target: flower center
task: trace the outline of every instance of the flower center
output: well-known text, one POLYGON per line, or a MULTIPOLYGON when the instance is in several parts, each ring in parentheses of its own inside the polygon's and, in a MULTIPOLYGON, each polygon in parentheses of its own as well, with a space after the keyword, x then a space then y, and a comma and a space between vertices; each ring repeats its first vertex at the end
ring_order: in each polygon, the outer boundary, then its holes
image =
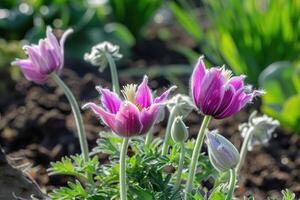
POLYGON ((135 84, 129 84, 125 86, 124 85, 122 92, 123 95, 125 99, 135 104, 136 104, 135 97, 137 85, 135 84))
POLYGON ((226 70, 224 66, 220 69, 222 70, 222 74, 225 80, 226 83, 232 76, 232 71, 227 69, 226 70))

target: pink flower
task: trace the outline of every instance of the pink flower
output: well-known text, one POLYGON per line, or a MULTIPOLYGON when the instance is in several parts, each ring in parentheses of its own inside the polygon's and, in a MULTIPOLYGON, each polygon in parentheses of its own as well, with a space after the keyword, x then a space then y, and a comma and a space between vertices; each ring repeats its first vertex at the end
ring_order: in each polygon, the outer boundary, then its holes
POLYGON ((107 89, 97 87, 97 90, 100 92, 101 96, 102 107, 95 104, 91 102, 84 105, 83 108, 91 108, 96 115, 100 117, 104 124, 111 128, 113 132, 122 137, 130 137, 144 134, 148 132, 150 128, 154 125, 159 116, 162 104, 166 101, 170 93, 175 87, 171 87, 160 96, 154 99, 153 98, 151 90, 148 86, 148 80, 147 76, 145 76, 142 83, 137 87, 137 85, 132 84, 125 86, 122 92, 125 100, 121 100, 116 93, 112 92, 107 89))
POLYGON ((252 101, 254 97, 259 96, 264 92, 256 90, 252 91, 250 87, 244 85, 245 75, 231 77, 232 75, 231 71, 227 70, 223 67, 219 68, 214 67, 209 69, 206 69, 203 59, 203 57, 200 57, 191 77, 191 89, 192 95, 194 102, 197 107, 203 114, 212 116, 217 119, 222 119, 230 116, 238 112, 248 103, 252 101))
POLYGON ((38 45, 33 44, 29 46, 29 45, 24 46, 24 48, 28 57, 27 59, 18 59, 11 64, 19 65, 24 75, 28 80, 33 81, 39 84, 42 84, 46 82, 49 75, 54 72, 57 73, 62 69, 64 61, 64 43, 68 35, 74 31, 72 29, 68 29, 63 35, 59 43, 54 35, 50 27, 48 27, 46 33, 47 37, 40 40, 38 45))

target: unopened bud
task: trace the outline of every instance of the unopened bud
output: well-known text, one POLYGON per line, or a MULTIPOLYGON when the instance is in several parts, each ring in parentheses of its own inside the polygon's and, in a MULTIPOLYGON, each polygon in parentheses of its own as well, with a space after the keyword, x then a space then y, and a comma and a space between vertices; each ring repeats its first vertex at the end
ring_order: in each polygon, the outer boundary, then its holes
POLYGON ((177 116, 174 120, 171 129, 171 133, 172 139, 176 142, 180 143, 185 141, 188 137, 188 132, 187 128, 182 119, 182 116, 177 116))
POLYGON ((206 144, 207 142, 209 158, 214 168, 221 172, 224 172, 229 170, 230 169, 234 169, 237 165, 239 161, 240 157, 238 151, 232 143, 224 137, 217 133, 216 129, 215 131, 207 131, 206 135, 207 137, 206 144))
POLYGON ((180 94, 177 94, 169 100, 168 99, 167 106, 170 111, 171 111, 173 107, 177 106, 176 107, 176 109, 179 116, 180 114, 184 118, 191 113, 194 108, 195 110, 195 108, 194 104, 192 100, 189 96, 180 94))
POLYGON ((114 45, 111 43, 106 41, 101 43, 100 43, 92 47, 91 52, 84 55, 84 60, 85 60, 96 66, 101 66, 100 71, 103 71, 107 66, 108 62, 107 57, 105 54, 109 54, 112 58, 114 60, 118 60, 122 58, 122 54, 119 53, 119 46, 115 45, 114 45))

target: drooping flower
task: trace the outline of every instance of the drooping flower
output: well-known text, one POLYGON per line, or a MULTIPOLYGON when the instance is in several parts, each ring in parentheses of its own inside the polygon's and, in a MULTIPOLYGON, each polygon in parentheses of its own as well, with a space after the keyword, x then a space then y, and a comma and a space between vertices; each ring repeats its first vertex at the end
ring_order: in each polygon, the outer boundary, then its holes
POLYGON ((134 84, 131 84, 124 87, 122 93, 125 99, 126 100, 121 100, 116 93, 112 92, 107 89, 105 89, 98 87, 97 88, 101 95, 102 108, 96 104, 91 102, 84 105, 83 108, 91 108, 96 115, 100 117, 104 124, 111 128, 113 132, 122 137, 130 137, 140 135, 147 133, 157 120, 158 119, 162 104, 166 101, 170 93, 176 86, 171 87, 160 96, 153 99, 151 90, 148 85, 148 80, 147 76, 145 76, 142 83, 138 86, 134 84))
POLYGON ((245 86, 244 83, 245 75, 237 76, 232 77, 232 73, 230 70, 226 70, 224 67, 220 68, 215 67, 208 69, 206 69, 203 59, 203 57, 200 57, 191 77, 191 91, 194 102, 196 106, 203 114, 207 115, 212 116, 216 119, 222 119, 230 116, 238 112, 248 103, 252 101, 254 97, 262 95, 264 91, 254 90, 252 91, 250 86, 245 86))
POLYGON ((249 133, 250 139, 250 140, 247 147, 249 152, 250 151, 251 151, 255 145, 264 145, 268 143, 272 136, 272 134, 275 130, 280 124, 279 121, 265 115, 261 116, 257 116, 257 112, 255 111, 250 115, 248 123, 244 123, 239 126, 239 128, 241 132, 242 137, 246 138, 249 133))
POLYGON ((207 143, 209 158, 212 164, 218 171, 223 172, 228 171, 226 170, 232 169, 236 167, 238 163, 240 158, 238 150, 235 147, 231 142, 221 135, 217 133, 216 129, 215 131, 211 131, 211 132, 207 131, 206 135, 207 135, 206 143, 207 143))
POLYGON ((176 142, 181 143, 188 139, 188 130, 186 126, 183 121, 183 117, 181 116, 177 116, 174 120, 171 129, 171 133, 172 139, 176 142))
POLYGON ((119 52, 120 47, 109 42, 105 41, 105 42, 100 43, 92 47, 91 52, 84 55, 84 59, 92 64, 92 65, 96 66, 100 66, 100 71, 103 71, 106 67, 108 63, 108 60, 105 54, 109 54, 112 58, 114 60, 118 60, 122 58, 123 56, 119 52))
POLYGON ((47 27, 46 34, 46 38, 39 41, 38 45, 33 44, 31 45, 24 45, 24 49, 29 58, 25 59, 17 59, 11 64, 19 65, 26 79, 33 81, 38 84, 42 84, 46 82, 48 77, 52 73, 58 73, 62 69, 64 62, 64 43, 68 35, 74 31, 71 29, 66 30, 59 41, 57 40, 50 27, 47 27))

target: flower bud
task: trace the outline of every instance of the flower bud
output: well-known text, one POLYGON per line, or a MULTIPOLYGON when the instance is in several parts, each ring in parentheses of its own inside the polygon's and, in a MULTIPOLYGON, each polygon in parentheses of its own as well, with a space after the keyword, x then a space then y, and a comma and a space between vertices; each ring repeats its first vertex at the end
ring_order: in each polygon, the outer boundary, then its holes
POLYGON ((211 132, 207 131, 206 136, 207 134, 207 138, 206 142, 208 147, 208 150, 209 158, 214 168, 221 172, 223 172, 227 171, 236 167, 238 163, 240 158, 238 150, 235 147, 231 142, 224 137, 217 133, 217 131, 216 130, 211 132))
POLYGON ((272 136, 272 134, 275 130, 280 124, 279 121, 265 115, 256 117, 257 113, 255 110, 250 116, 249 118, 249 122, 248 123, 244 123, 239 126, 240 132, 241 130, 241 136, 245 138, 249 133, 250 135, 250 140, 248 143, 248 150, 251 151, 255 145, 260 145, 258 144, 264 145, 268 143, 272 136))
POLYGON ((177 116, 174 120, 172 124, 171 131, 171 135, 173 140, 176 142, 180 143, 185 141, 188 137, 188 132, 187 128, 182 119, 182 116, 177 116))
POLYGON ((100 43, 92 47, 91 52, 84 55, 84 60, 85 60, 89 62, 93 65, 97 66, 101 66, 100 71, 103 71, 107 66, 108 62, 107 58, 105 54, 109 54, 114 60, 118 60, 122 58, 122 54, 119 53, 119 51, 120 47, 109 42, 105 41, 105 42, 100 43))
POLYGON ((182 115, 184 119, 188 114, 189 114, 193 111, 192 110, 196 108, 193 103, 192 99, 188 96, 186 95, 178 94, 173 97, 167 102, 167 106, 170 111, 172 110, 172 108, 176 106, 178 108, 176 108, 178 115, 182 115))

